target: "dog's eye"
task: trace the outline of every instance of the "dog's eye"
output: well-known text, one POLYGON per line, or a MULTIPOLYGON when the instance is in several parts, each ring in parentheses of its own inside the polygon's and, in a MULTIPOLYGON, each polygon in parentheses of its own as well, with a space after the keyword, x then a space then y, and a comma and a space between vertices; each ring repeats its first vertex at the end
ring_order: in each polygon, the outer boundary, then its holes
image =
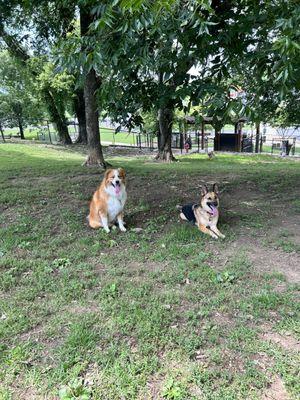
POLYGON ((208 200, 212 200, 212 198, 210 197, 208 197, 208 200))

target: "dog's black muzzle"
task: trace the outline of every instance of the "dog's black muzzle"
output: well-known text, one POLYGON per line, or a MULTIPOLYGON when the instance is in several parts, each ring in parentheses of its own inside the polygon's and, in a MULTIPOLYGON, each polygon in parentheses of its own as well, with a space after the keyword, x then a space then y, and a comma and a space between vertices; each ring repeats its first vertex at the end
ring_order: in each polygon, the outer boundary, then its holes
POLYGON ((116 182, 115 180, 115 185, 112 181, 111 184, 114 188, 122 186, 121 185, 121 184, 119 180, 117 180, 116 182))
POLYGON ((210 206, 217 207, 218 206, 218 202, 211 202, 206 204, 209 206, 210 208, 210 206))

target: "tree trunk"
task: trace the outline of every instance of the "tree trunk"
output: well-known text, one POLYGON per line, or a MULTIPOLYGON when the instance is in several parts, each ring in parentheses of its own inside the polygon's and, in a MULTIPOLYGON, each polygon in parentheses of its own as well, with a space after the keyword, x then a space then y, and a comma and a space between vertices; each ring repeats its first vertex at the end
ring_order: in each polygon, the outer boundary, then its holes
POLYGON ((0 125, 0 130, 3 142, 5 143, 4 131, 3 130, 1 122, 0 125))
POLYGON ((260 139, 259 152, 262 153, 263 149, 263 137, 261 134, 260 139))
POLYGON ((72 141, 69 135, 68 128, 64 117, 62 117, 55 103, 54 97, 53 96, 50 90, 46 89, 43 92, 45 100, 46 100, 46 104, 51 121, 55 124, 58 132, 59 140, 60 141, 65 145, 72 144, 72 141))
POLYGON ((18 117, 18 123, 20 136, 23 141, 25 139, 23 126, 22 122, 22 118, 20 117, 18 117))
POLYGON ((20 138, 23 140, 25 139, 24 134, 23 121, 22 114, 23 116, 23 111, 21 103, 17 101, 17 102, 14 103, 12 107, 15 115, 15 117, 18 123, 19 131, 20 138))
POLYGON ((85 111, 86 115, 86 124, 88 144, 88 157, 85 163, 85 165, 89 166, 98 165, 106 169, 107 165, 103 156, 101 143, 100 140, 99 119, 96 98, 96 92, 98 85, 96 74, 93 68, 87 73, 84 86, 85 111))
POLYGON ((79 131, 79 135, 77 139, 76 138, 76 143, 88 144, 87 143, 87 134, 86 123, 85 106, 84 93, 83 89, 77 89, 75 92, 74 105, 74 109, 78 122, 79 131))
POLYGON ((260 134, 260 122, 256 122, 256 128, 255 145, 255 153, 258 153, 259 151, 260 134))
MULTIPOLYGON (((109 165, 105 161, 103 156, 101 143, 100 141, 99 118, 97 105, 96 92, 100 85, 99 80, 96 75, 94 68, 91 68, 85 77, 84 88, 85 111, 87 135, 88 147, 88 156, 85 165, 90 166, 98 165, 105 168, 109 165)), ((93 21, 93 17, 90 11, 87 7, 80 7, 80 28, 81 36, 88 38, 90 25, 93 21)), ((82 49, 83 52, 89 52, 90 50, 87 44, 82 49)))
POLYGON ((173 112, 173 108, 160 108, 158 112, 159 127, 158 144, 158 152, 155 158, 156 160, 165 161, 174 161, 176 160, 172 153, 171 143, 172 135, 173 112))

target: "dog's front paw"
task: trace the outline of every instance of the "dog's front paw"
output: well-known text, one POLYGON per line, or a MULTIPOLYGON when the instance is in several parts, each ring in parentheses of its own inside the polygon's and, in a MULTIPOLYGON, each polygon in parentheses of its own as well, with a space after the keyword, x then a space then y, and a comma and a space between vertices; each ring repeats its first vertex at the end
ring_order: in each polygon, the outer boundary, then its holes
POLYGON ((121 226, 120 229, 122 232, 126 232, 128 230, 123 226, 121 226))
POLYGON ((108 227, 104 227, 104 229, 106 233, 110 233, 110 229, 108 227))
POLYGON ((225 235, 220 233, 219 236, 220 238, 224 239, 226 236, 225 235))

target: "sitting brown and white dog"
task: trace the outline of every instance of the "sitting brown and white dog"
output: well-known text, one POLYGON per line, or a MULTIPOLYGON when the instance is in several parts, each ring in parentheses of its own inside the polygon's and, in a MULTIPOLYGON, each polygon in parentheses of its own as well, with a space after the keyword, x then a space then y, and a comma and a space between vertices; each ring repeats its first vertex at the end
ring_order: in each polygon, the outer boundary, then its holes
POLYGON ((91 227, 95 229, 102 227, 108 234, 110 231, 110 226, 114 224, 117 219, 120 230, 124 232, 126 231, 123 219, 123 210, 127 198, 125 178, 126 176, 124 169, 119 168, 117 169, 108 169, 105 174, 101 184, 94 194, 90 204, 90 212, 87 218, 91 227))
POLYGON ((201 195, 200 204, 188 204, 184 206, 180 207, 180 218, 183 220, 188 221, 194 224, 204 233, 208 234, 216 239, 221 238, 225 238, 225 236, 218 230, 217 226, 219 215, 218 206, 219 208, 219 202, 218 189, 216 184, 214 184, 212 191, 208 191, 208 187, 204 185, 201 190, 201 195))

